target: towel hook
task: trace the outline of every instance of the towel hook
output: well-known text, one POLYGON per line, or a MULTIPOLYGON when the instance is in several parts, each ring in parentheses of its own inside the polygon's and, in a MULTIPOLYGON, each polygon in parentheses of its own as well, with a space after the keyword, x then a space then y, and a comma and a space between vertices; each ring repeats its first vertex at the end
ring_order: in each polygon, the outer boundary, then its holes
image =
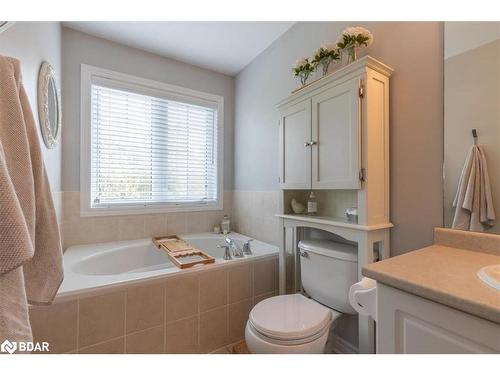
POLYGON ((474 127, 472 130, 472 135, 474 139, 474 144, 477 145, 478 135, 477 136, 477 131, 474 127))

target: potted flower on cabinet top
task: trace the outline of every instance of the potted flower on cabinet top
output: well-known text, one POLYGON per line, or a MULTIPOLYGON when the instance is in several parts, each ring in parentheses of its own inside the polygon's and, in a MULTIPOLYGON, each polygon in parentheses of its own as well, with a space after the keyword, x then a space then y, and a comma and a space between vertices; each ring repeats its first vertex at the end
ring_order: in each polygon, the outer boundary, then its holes
POLYGON ((314 70, 315 69, 309 58, 304 58, 296 61, 292 68, 292 71, 295 77, 299 77, 302 86, 305 86, 306 82, 310 75, 314 70))
POLYGON ((337 45, 342 52, 347 52, 348 58, 348 63, 354 62, 357 58, 357 48, 362 47, 362 46, 366 47, 372 44, 373 40, 373 36, 370 31, 362 27, 347 27, 337 39, 337 45))
POLYGON ((315 51, 314 56, 312 62, 315 67, 322 66, 322 73, 324 77, 328 74, 328 70, 331 63, 340 59, 340 51, 337 47, 335 43, 325 43, 320 48, 315 51))

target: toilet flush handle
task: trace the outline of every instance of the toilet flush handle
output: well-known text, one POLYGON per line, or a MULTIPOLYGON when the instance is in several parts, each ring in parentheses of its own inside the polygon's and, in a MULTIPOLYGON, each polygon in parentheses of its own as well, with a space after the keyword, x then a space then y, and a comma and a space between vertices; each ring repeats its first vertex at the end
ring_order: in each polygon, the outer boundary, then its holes
POLYGON ((299 250, 299 254, 300 256, 305 258, 309 258, 309 255, 307 251, 305 251, 299 250))

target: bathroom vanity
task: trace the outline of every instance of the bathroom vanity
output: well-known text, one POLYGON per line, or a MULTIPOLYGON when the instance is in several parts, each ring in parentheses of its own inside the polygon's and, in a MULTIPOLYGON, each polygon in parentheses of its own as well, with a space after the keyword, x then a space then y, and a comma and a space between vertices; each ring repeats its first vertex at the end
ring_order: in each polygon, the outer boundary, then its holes
MULTIPOLYGON (((279 113, 281 207, 279 215, 282 232, 280 236, 280 293, 295 293, 301 290, 300 267, 297 250, 299 241, 317 236, 357 246, 358 278, 362 277, 361 270, 363 266, 377 260, 389 257, 389 232, 392 225, 389 216, 389 79, 394 70, 370 56, 366 56, 296 91, 276 105, 279 113), (316 194, 319 214, 311 216, 292 213, 291 200, 305 203, 311 190, 316 194), (351 207, 358 207, 358 222, 346 220, 345 211, 351 207)), ((369 318, 360 316, 358 322, 359 348, 350 348, 347 352, 373 353, 375 349, 375 334, 373 321, 369 318)))
POLYGON ((436 353, 500 353, 500 291, 485 283, 479 278, 478 273, 484 266, 500 265, 500 236, 450 230, 437 228, 435 234, 435 245, 367 266, 363 270, 363 275, 377 280, 377 353, 404 353, 413 354, 436 353))

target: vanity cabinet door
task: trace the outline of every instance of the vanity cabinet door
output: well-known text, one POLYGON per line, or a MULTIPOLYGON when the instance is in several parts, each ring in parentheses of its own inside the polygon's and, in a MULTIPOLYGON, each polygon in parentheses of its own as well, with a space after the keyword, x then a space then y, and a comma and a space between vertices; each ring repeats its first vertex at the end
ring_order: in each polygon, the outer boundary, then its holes
POLYGON ((282 189, 311 189, 311 148, 309 145, 311 138, 311 103, 309 99, 282 110, 280 118, 280 157, 281 170, 280 183, 282 189))
POLYGON ((500 353, 500 325, 495 323, 397 289, 378 283, 377 288, 377 353, 382 354, 456 354, 479 353, 500 353))
POLYGON ((359 174, 360 170, 360 113, 359 80, 353 79, 347 82, 335 86, 312 98, 312 189, 360 189, 360 184, 359 174))

